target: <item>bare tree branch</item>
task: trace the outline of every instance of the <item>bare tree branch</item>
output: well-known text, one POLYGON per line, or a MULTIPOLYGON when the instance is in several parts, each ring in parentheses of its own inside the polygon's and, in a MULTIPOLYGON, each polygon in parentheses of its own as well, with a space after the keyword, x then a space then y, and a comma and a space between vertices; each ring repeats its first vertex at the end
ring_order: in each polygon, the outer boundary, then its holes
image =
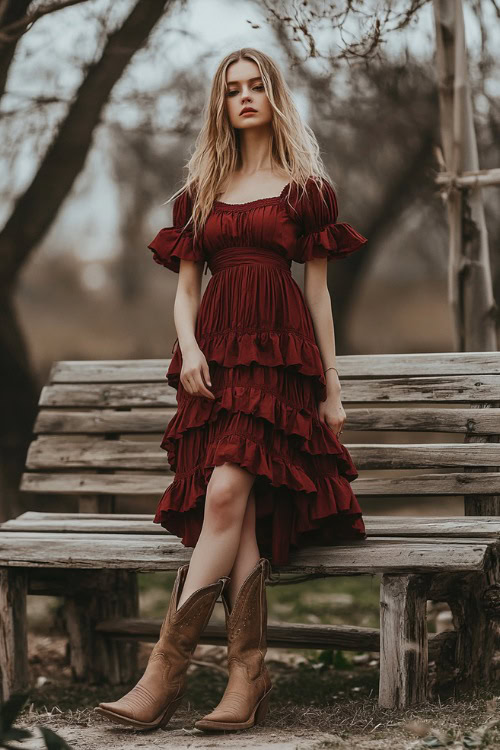
MULTIPOLYGON (((279 5, 273 0, 258 0, 259 8, 263 5, 269 16, 266 20, 270 23, 282 25, 289 32, 291 41, 302 44, 307 58, 324 58, 331 62, 343 59, 349 60, 354 58, 369 59, 379 52, 389 33, 405 29, 415 18, 422 7, 431 0, 403 0, 399 11, 396 4, 388 0, 380 7, 372 8, 352 0, 341 2, 305 2, 298 4, 288 0, 279 5), (316 40, 322 24, 330 30, 337 31, 342 42, 338 53, 321 51, 316 40), (353 34, 349 32, 351 39, 348 38, 348 21, 359 20, 360 35, 358 39, 353 38, 353 34)), ((259 28, 258 24, 249 21, 254 28, 259 28)))
MULTIPOLYGON (((34 10, 23 15, 15 20, 0 26, 0 43, 11 43, 17 41, 24 33, 30 29, 37 20, 46 15, 83 2, 87 2, 87 0, 60 0, 59 2, 55 2, 39 7, 34 10)), ((22 6, 24 3, 14 3, 14 5, 22 6)))
POLYGON ((76 179, 83 167, 91 146, 94 130, 101 120, 102 113, 113 88, 134 55, 144 44, 153 28, 165 12, 165 7, 173 6, 174 0, 139 0, 120 28, 110 34, 100 59, 90 66, 74 100, 52 143, 46 153, 32 182, 16 203, 13 211, 0 234, 0 286, 11 287, 19 270, 33 249, 41 240, 53 221, 76 179))
MULTIPOLYGON (((18 19, 24 16, 31 0, 3 0, 2 6, 0 12, 0 23, 9 25, 18 19)), ((17 40, 7 45, 0 42, 0 99, 4 93, 9 69, 16 50, 17 40)))

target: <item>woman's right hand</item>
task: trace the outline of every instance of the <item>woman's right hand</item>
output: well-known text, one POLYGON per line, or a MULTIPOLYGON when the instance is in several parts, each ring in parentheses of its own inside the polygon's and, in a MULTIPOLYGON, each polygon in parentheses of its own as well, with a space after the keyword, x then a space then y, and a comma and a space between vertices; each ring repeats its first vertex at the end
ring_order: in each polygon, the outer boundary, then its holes
POLYGON ((182 366, 180 376, 180 381, 185 390, 192 395, 202 396, 214 399, 215 397, 205 384, 205 382, 211 387, 209 367, 205 356, 199 347, 195 347, 194 349, 182 354, 182 366))

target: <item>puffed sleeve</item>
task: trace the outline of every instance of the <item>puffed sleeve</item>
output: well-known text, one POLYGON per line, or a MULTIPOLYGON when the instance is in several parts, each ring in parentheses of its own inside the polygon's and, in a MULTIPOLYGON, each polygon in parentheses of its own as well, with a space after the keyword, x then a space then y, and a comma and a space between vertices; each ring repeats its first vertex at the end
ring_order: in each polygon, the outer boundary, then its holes
POLYGON ((321 191, 314 179, 310 178, 306 186, 306 193, 297 200, 296 206, 301 232, 297 244, 295 260, 301 264, 315 257, 327 257, 328 261, 343 258, 355 251, 367 242, 366 238, 355 230, 350 224, 337 221, 338 207, 336 195, 333 186, 325 179, 321 191))
POLYGON ((193 229, 191 223, 187 228, 183 228, 190 217, 192 208, 192 198, 186 190, 175 198, 173 206, 173 226, 161 229, 148 246, 153 253, 154 261, 179 274, 181 258, 194 261, 205 260, 202 246, 197 238, 196 244, 193 239, 193 229))

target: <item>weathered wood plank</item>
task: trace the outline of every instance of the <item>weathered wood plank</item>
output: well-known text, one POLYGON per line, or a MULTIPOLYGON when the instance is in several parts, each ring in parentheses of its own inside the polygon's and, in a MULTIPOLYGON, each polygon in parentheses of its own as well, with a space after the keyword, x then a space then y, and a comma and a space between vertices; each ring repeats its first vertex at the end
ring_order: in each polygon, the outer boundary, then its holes
MULTIPOLYGON (((320 649, 335 648, 345 650, 380 651, 380 630, 360 626, 269 622, 267 628, 267 642, 269 647, 280 648, 315 648, 320 649)), ((162 622, 162 619, 114 618, 96 624, 96 630, 113 638, 135 639, 145 642, 157 642, 162 622)), ((429 659, 438 659, 444 647, 454 647, 457 635, 452 630, 442 633, 429 635, 429 659)), ((206 627, 199 642, 203 644, 227 645, 227 635, 225 625, 210 622, 206 627)))
MULTIPOLYGON (((378 407, 364 408, 353 407, 348 410, 345 428, 353 430, 408 431, 419 431, 448 433, 497 434, 500 428, 500 407, 487 410, 473 410, 469 408, 424 408, 411 406, 390 408, 378 407)), ((83 409, 78 411, 70 408, 41 408, 37 416, 33 429, 34 434, 79 434, 154 434, 161 435, 175 414, 176 408, 146 408, 136 407, 125 410, 102 408, 97 403, 94 408, 83 409)))
POLYGON ((18 692, 23 692, 28 689, 29 679, 27 629, 26 599, 27 593, 27 570, 1 567, 0 573, 0 702, 6 702, 12 694, 18 692))
MULTIPOLYGON (((111 494, 157 495, 164 492, 173 480, 175 476, 167 470, 168 464, 165 456, 165 468, 163 474, 121 471, 113 473, 71 472, 25 472, 22 476, 20 487, 23 491, 47 493, 78 494, 96 493, 111 494)), ((385 477, 360 477, 351 483, 356 496, 392 496, 413 497, 433 495, 496 494, 500 493, 500 473, 488 472, 477 474, 461 472, 439 474, 421 474, 409 476, 385 477)))
POLYGON ((144 407, 155 408, 176 408, 176 391, 165 382, 153 383, 94 383, 47 385, 42 388, 39 401, 39 407, 106 408, 117 408, 128 409, 144 407))
POLYGON ((176 412, 176 408, 162 408, 150 409, 137 407, 126 411, 104 408, 96 408, 78 411, 65 409, 41 408, 38 414, 32 431, 36 434, 50 433, 57 434, 154 434, 161 435, 176 412))
MULTIPOLYGON (((455 535, 450 537, 447 533, 431 535, 420 534, 412 535, 408 531, 406 535, 372 533, 369 537, 371 541, 379 543, 384 542, 388 544, 399 544, 424 541, 429 545, 440 545, 444 543, 451 542, 456 545, 468 545, 477 543, 482 544, 489 544, 498 541, 498 534, 491 534, 483 536, 476 534, 455 535)), ((4 529, 10 533, 29 533, 32 539, 43 538, 48 534, 60 534, 62 539, 80 539, 82 546, 86 543, 91 544, 95 541, 114 540, 123 540, 123 529, 115 527, 105 532, 97 525, 82 532, 76 523, 74 527, 64 532, 58 530, 52 531, 47 529, 27 530, 22 527, 15 529, 11 527, 4 529)), ((180 543, 180 539, 171 533, 164 530, 157 524, 153 524, 151 516, 151 523, 158 531, 152 535, 147 531, 145 536, 152 543, 152 537, 160 543, 176 546, 180 543)), ((136 541, 142 539, 142 532, 131 534, 125 530, 125 535, 136 541)), ((355 546, 364 542, 354 542, 355 546)), ((337 551, 337 544, 333 548, 337 551)), ((340 542, 340 546, 345 546, 340 542)))
MULTIPOLYGON (((0 564, 7 566, 35 566, 77 568, 110 568, 136 570, 175 570, 190 559, 192 549, 184 547, 178 539, 166 534, 163 540, 152 536, 109 534, 67 534, 32 532, 9 532, 0 535, 0 564)), ((429 540, 411 539, 405 540, 372 538, 364 541, 330 547, 317 547, 300 549, 292 556, 288 565, 274 567, 285 572, 315 572, 326 575, 344 575, 391 572, 461 572, 482 570, 488 549, 492 542, 488 540, 429 540)))
MULTIPOLYGON (((343 403, 412 403, 427 402, 466 403, 494 401, 500 400, 500 377, 496 375, 471 375, 455 376, 446 374, 441 376, 427 377, 407 376, 352 380, 341 378, 343 403)), ((39 402, 39 406, 90 407, 122 408, 143 407, 164 407, 175 406, 175 392, 163 378, 163 382, 87 382, 72 384, 47 385, 42 390, 39 402)))
POLYGON ((426 611, 426 604, 430 582, 427 576, 416 576, 411 574, 402 576, 386 575, 382 577, 380 592, 381 615, 380 626, 380 663, 379 706, 390 708, 404 708, 412 704, 426 701, 428 692, 427 680, 428 674, 428 649, 426 611))
MULTIPOLYGON (((454 374, 500 374, 500 353, 492 351, 480 352, 409 353, 399 354, 338 355, 337 360, 342 377, 378 377, 400 375, 438 375, 443 373, 454 374)), ((164 380, 171 358, 163 359, 60 361, 54 363, 50 375, 50 382, 115 382, 147 380, 164 380)))
MULTIPOLYGON (((135 441, 131 439, 108 440, 95 436, 80 436, 76 439, 66 436, 40 436, 30 444, 25 466, 31 470, 62 468, 98 468, 160 470, 165 466, 165 453, 156 441, 147 440, 135 441)), ((398 469, 478 466, 489 467, 500 465, 500 444, 496 442, 483 443, 460 443, 388 444, 345 444, 359 469, 398 469)))
MULTIPOLYGON (((18 517, 7 521, 0 525, 1 532, 12 531, 38 532, 114 533, 160 535, 168 535, 167 531, 158 524, 153 523, 153 514, 121 514, 59 513, 28 511, 18 517)), ((500 538, 500 519, 481 516, 454 517, 394 516, 363 516, 368 536, 425 537, 434 536, 472 538, 500 538)))

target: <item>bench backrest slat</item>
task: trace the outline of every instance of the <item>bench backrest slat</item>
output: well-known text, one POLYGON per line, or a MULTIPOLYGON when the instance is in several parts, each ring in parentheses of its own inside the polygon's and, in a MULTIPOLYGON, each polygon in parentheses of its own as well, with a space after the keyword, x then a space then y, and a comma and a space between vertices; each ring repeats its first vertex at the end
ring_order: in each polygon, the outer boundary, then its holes
MULTIPOLYGON (((397 498, 459 495, 481 505, 500 493, 500 352, 451 352, 424 354, 348 355, 337 357, 347 418, 343 438, 361 475, 352 485, 357 496, 397 498)), ((65 361, 54 363, 47 385, 43 388, 21 488, 29 492, 87 496, 116 497, 121 495, 158 496, 172 480, 165 451, 160 448, 161 436, 177 408, 175 391, 165 381, 170 359, 159 360, 65 361)))

